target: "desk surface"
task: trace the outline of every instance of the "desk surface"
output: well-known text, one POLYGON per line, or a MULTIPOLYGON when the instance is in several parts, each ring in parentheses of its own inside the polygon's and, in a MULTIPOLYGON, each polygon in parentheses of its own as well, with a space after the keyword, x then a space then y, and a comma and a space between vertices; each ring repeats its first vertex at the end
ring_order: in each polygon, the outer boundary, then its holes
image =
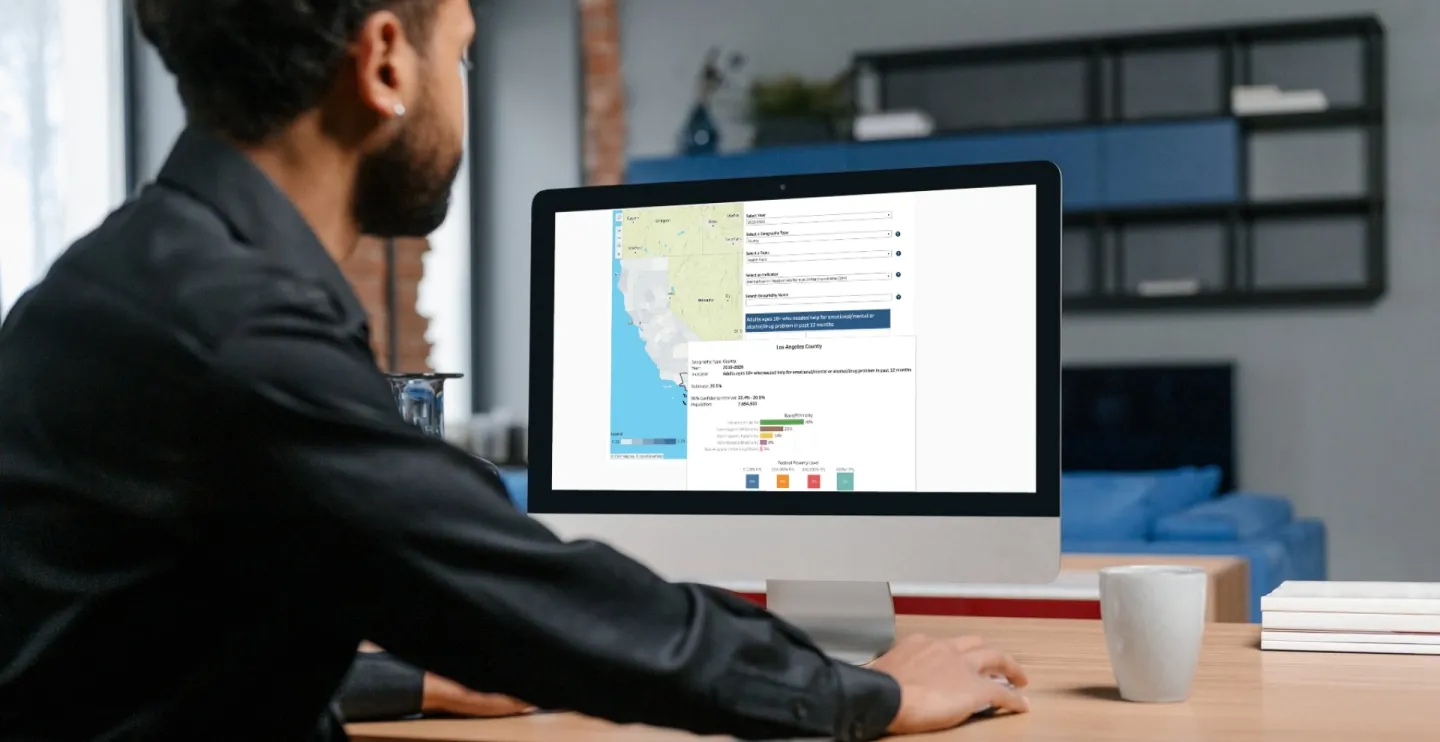
MULTIPOLYGON (((916 738, 925 740, 1098 742, 1207 741, 1244 742, 1411 741, 1440 736, 1440 657, 1260 652, 1257 625, 1213 624, 1207 629, 1205 646, 1192 697, 1187 703, 1164 705, 1133 704, 1117 700, 1099 621, 928 617, 900 617, 900 632, 921 632, 936 636, 978 634, 1016 654, 1031 676, 1030 714, 982 720, 946 733, 916 738)), ((351 726, 356 741, 427 740, 449 742, 546 742, 563 739, 572 742, 676 742, 694 737, 642 727, 620 727, 566 713, 500 720, 426 721, 351 726)))

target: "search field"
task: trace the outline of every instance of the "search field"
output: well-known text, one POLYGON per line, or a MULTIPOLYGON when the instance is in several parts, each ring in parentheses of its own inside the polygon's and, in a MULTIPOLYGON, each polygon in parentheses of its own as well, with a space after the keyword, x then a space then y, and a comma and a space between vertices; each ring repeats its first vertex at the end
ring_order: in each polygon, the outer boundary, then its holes
POLYGON ((856 303, 860 303, 868 305, 884 304, 893 300, 891 295, 885 294, 858 294, 854 295, 796 296, 754 298, 747 298, 745 303, 747 307, 787 306, 806 305, 826 305, 856 303))
POLYGON ((891 239, 897 236, 896 232, 889 230, 834 231, 807 233, 793 233, 787 230, 777 230, 766 232, 752 232, 746 235, 746 244, 753 245, 868 240, 880 240, 891 239))
POLYGON ((746 251, 746 261, 751 264, 766 264, 869 259, 882 259, 892 257, 894 252, 886 250, 836 250, 834 251, 798 253, 784 253, 776 254, 766 251, 746 251))
POLYGON ((836 273, 797 275, 747 275, 746 284, 750 286, 791 286, 821 284, 893 281, 894 273, 872 271, 870 272, 836 273))
POLYGON ((746 222, 747 226, 828 223, 889 220, 893 218, 893 211, 866 211, 860 212, 802 215, 753 215, 747 218, 746 222))

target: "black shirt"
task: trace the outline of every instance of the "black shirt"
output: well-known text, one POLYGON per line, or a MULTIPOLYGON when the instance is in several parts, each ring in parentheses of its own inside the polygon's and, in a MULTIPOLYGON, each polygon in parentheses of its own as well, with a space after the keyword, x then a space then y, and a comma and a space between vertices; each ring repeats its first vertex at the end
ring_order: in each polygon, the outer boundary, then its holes
POLYGON ((317 740, 343 737, 330 702, 363 639, 476 690, 508 693, 545 708, 567 708, 606 718, 748 737, 829 735, 851 740, 881 736, 899 707, 898 686, 887 676, 828 660, 800 633, 754 606, 713 589, 667 582, 602 543, 564 542, 510 505, 495 474, 470 456, 405 424, 371 355, 365 314, 338 268, 288 199, 244 155, 202 132, 185 131, 156 181, 68 250, 0 326, 0 738, 34 740, 317 740))
POLYGON ((345 722, 393 720, 420 714, 424 704, 424 672, 385 652, 359 652, 356 657, 337 694, 335 705, 337 715, 345 722))

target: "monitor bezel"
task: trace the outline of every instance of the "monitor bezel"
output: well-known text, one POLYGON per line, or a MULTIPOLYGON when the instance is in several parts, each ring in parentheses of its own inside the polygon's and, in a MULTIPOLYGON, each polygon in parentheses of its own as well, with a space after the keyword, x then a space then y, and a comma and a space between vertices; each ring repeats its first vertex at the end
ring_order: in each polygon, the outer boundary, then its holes
POLYGON ((528 512, 538 514, 901 516, 1058 518, 1060 511, 1060 372, 1062 188, 1060 170, 1051 162, 1029 162, 592 187, 549 190, 537 194, 532 203, 532 240, 528 512), (1036 493, 954 492, 814 492, 655 490, 554 490, 552 450, 555 298, 554 286, 556 216, 561 213, 680 205, 1004 187, 1035 186, 1037 351, 1036 356, 1036 493))

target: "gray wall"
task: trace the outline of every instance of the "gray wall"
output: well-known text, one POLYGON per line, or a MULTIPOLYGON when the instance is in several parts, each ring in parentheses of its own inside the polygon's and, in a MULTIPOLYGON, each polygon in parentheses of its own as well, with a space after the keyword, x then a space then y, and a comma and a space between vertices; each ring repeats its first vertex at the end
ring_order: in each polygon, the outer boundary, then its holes
MULTIPOLYGON (((649 155, 670 153, 705 50, 714 44, 749 55, 752 73, 760 76, 792 72, 820 77, 838 72, 855 51, 1269 20, 1377 11, 1387 28, 1389 41, 1390 223, 1391 292, 1378 307, 1363 310, 1247 311, 1142 317, 1067 318, 1063 342, 1067 360, 1112 362, 1189 359, 1235 359, 1240 367, 1240 475, 1246 488, 1292 495, 1302 515, 1324 517, 1331 529, 1332 577, 1440 580, 1440 502, 1436 451, 1440 449, 1440 269, 1440 211, 1433 203, 1440 186, 1440 78, 1434 74, 1440 63, 1440 3, 1430 0, 1208 0, 1201 2, 1126 0, 628 0, 622 4, 624 63, 628 84, 632 153, 649 155)), ((730 127, 732 139, 745 133, 730 127)))
POLYGON ((579 185, 581 174, 578 30, 574 0, 495 0, 482 4, 480 19, 486 57, 477 61, 488 82, 483 101, 478 101, 480 141, 476 143, 476 167, 488 179, 482 213, 475 215, 474 227, 489 250, 482 258, 483 295, 473 297, 483 305, 483 326, 476 331, 486 341, 477 371, 482 388, 476 392, 493 407, 524 416, 528 409, 529 358, 530 201, 539 190, 579 185))
POLYGON ((138 120, 140 131, 136 143, 138 147, 139 182, 143 183, 151 179, 157 174, 175 140, 185 125, 185 113, 177 92, 173 76, 166 70, 157 52, 137 35, 138 56, 134 71, 140 113, 138 120))

